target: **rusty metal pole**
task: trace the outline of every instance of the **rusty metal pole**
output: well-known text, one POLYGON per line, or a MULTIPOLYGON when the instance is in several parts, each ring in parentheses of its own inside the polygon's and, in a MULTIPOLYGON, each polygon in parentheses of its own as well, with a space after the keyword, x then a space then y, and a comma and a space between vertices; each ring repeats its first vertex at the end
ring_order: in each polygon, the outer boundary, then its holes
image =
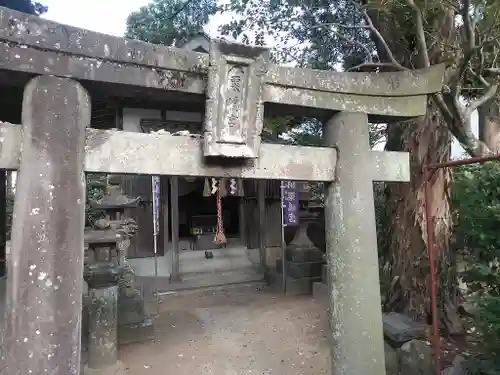
POLYGON ((429 183, 436 169, 430 169, 426 166, 424 166, 424 184, 426 225, 427 239, 427 245, 431 279, 431 303, 432 325, 432 347, 434 356, 436 375, 441 375, 440 358, 440 345, 439 322, 439 313, 437 299, 437 272, 435 250, 434 227, 434 218, 432 215, 432 203, 429 183))

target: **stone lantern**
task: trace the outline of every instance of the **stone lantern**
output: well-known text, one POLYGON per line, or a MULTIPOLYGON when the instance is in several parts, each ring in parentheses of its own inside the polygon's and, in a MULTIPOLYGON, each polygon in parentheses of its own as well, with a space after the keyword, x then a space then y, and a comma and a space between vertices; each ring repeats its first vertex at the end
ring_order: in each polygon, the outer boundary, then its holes
POLYGON ((150 339, 153 335, 153 327, 152 322, 145 312, 143 299, 140 292, 136 289, 134 271, 126 261, 127 251, 130 245, 130 239, 136 234, 138 227, 134 220, 124 216, 125 209, 136 208, 140 202, 140 198, 131 198, 123 194, 118 179, 114 177, 107 177, 106 193, 100 201, 90 201, 91 207, 104 211, 104 217, 95 223, 94 228, 85 230, 85 243, 84 278, 88 285, 88 295, 84 297, 84 315, 83 334, 88 344, 88 366, 90 370, 99 370, 118 365, 117 344, 144 339, 150 339))

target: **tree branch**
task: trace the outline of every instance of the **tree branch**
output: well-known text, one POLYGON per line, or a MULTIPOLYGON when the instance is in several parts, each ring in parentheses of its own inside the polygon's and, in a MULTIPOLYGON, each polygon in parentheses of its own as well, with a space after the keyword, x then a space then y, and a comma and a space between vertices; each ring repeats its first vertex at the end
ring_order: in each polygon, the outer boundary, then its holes
POLYGON ((416 34, 418 46, 421 68, 430 68, 430 62, 425 35, 425 30, 423 20, 422 12, 420 8, 415 4, 414 0, 406 0, 406 3, 413 11, 415 19, 416 34))
POLYGON ((462 9, 462 17, 464 25, 465 32, 466 38, 466 46, 465 50, 468 52, 472 51, 475 47, 475 25, 473 21, 470 16, 470 12, 471 0, 464 0, 464 5, 462 9))
POLYGON ((496 94, 499 86, 496 84, 492 84, 494 85, 490 85, 486 91, 483 96, 482 96, 476 100, 472 101, 466 110, 466 116, 470 117, 474 111, 492 99, 496 94))
POLYGON ((367 46, 360 42, 351 38, 349 38, 334 29, 330 30, 340 38, 344 40, 348 43, 354 45, 356 45, 363 49, 366 53, 368 59, 368 63, 372 63, 373 61, 372 52, 367 46))
POLYGON ((441 93, 437 93, 432 95, 433 100, 434 100, 444 117, 446 122, 449 124, 454 122, 454 117, 450 109, 444 100, 442 95, 441 93))
POLYGON ((359 5, 356 1, 352 0, 350 1, 357 10, 362 14, 364 18, 368 28, 374 37, 378 38, 377 39, 384 49, 386 54, 389 61, 393 66, 399 70, 410 70, 399 63, 392 52, 388 44, 382 35, 376 27, 375 27, 371 18, 365 9, 359 5))

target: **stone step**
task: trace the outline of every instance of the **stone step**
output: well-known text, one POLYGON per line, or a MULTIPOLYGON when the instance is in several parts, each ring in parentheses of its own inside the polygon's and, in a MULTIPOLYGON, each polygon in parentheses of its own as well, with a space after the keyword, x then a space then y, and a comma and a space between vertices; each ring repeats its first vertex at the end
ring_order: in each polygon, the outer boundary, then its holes
POLYGON ((153 322, 150 317, 140 324, 118 325, 118 341, 119 345, 123 345, 127 344, 150 341, 154 339, 155 335, 155 330, 153 322))
POLYGON ((265 280, 263 274, 257 273, 256 268, 251 267, 234 270, 218 272, 193 273, 182 275, 182 281, 172 283, 167 290, 177 290, 197 288, 220 286, 231 284, 235 284, 259 281, 265 280))
POLYGON ((180 274, 184 275, 202 273, 215 273, 243 269, 259 265, 259 256, 258 249, 254 250, 248 250, 244 248, 239 249, 226 249, 210 250, 213 255, 213 258, 207 259, 204 251, 193 251, 182 253, 180 254, 179 265, 180 274))
POLYGON ((137 277, 136 282, 140 287, 145 298, 152 298, 156 286, 160 292, 179 291, 210 287, 215 287, 227 285, 250 283, 264 283, 264 275, 257 272, 253 267, 236 270, 223 272, 190 274, 182 276, 182 281, 176 282, 170 282, 169 278, 161 277, 156 280, 154 277, 137 277))

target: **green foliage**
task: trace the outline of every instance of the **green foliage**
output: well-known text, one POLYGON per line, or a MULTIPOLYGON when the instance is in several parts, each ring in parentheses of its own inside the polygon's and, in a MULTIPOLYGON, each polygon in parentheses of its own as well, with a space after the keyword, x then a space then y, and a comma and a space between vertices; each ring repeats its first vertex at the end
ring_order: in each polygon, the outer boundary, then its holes
POLYGON ((500 163, 490 162, 480 165, 463 166, 456 169, 454 174, 455 180, 452 196, 454 209, 456 217, 456 227, 455 236, 468 265, 462 276, 472 291, 495 296, 500 296, 500 271, 498 261, 500 257, 500 236, 498 230, 500 226, 500 163))
POLYGON ((93 227, 96 221, 97 220, 103 217, 104 213, 102 210, 95 209, 90 206, 90 201, 96 201, 100 200, 104 196, 106 184, 106 175, 100 174, 86 174, 86 192, 87 196, 85 208, 85 220, 86 218, 85 227, 93 227))
POLYGON ((35 1, 29 0, 0 0, 0 5, 7 8, 25 13, 36 15, 40 15, 47 12, 48 8, 40 3, 35 1))
POLYGON ((461 166, 455 169, 455 182, 452 195, 454 211, 456 219, 456 228, 455 233, 459 247, 468 265, 461 275, 471 291, 477 293, 479 310, 476 325, 481 336, 482 355, 480 359, 471 361, 468 366, 471 373, 476 375, 500 375, 500 271, 498 262, 500 257, 500 235, 498 229, 500 225, 500 162, 490 162, 480 165, 461 166))
POLYGON ((478 307, 479 307, 476 325, 481 335, 481 355, 466 362, 466 369, 470 375, 500 375, 500 296, 486 296, 479 299, 478 307))
POLYGON ((126 37, 140 40, 156 44, 160 44, 170 46, 180 46, 191 39, 202 31, 204 26, 207 24, 210 16, 216 13, 217 9, 216 0, 155 0, 148 5, 143 7, 129 15, 127 22, 126 37))
POLYGON ((373 54, 374 46, 371 42, 369 33, 364 28, 345 28, 337 26, 346 22, 353 25, 359 25, 362 21, 362 17, 355 9, 353 2, 342 0, 320 0, 308 1, 286 0, 282 1, 270 0, 233 0, 223 7, 223 11, 233 12, 240 16, 220 28, 223 35, 229 35, 245 43, 265 44, 264 35, 277 41, 274 53, 275 60, 282 62, 292 62, 298 65, 319 69, 337 70, 339 66, 354 66, 367 59, 369 55, 373 54))
POLYGON ((499 375, 500 373, 500 296, 491 296, 480 299, 479 305, 480 317, 478 323, 478 327, 482 335, 484 352, 487 353, 488 359, 492 361, 497 369, 499 375))

